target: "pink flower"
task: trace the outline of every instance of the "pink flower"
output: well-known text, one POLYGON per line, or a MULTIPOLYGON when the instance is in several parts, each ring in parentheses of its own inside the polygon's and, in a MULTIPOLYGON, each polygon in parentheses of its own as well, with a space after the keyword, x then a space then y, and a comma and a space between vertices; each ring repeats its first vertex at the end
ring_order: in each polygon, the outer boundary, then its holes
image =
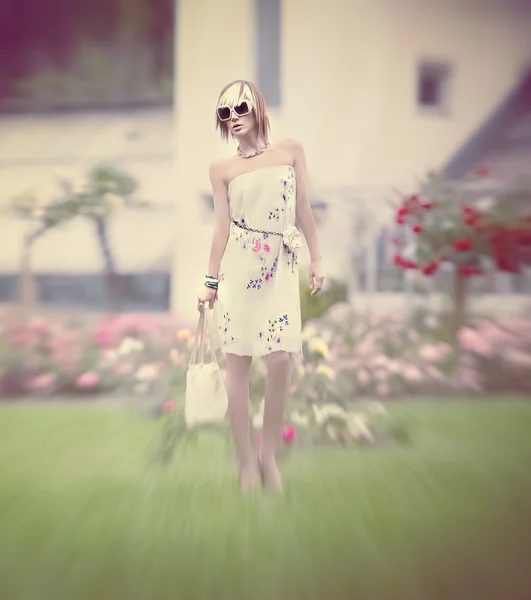
POLYGON ((270 251, 270 246, 267 244, 265 244, 263 248, 264 252, 269 253, 270 251))
POLYGON ((519 350, 510 348, 504 351, 504 359, 507 363, 511 364, 516 367, 531 368, 531 354, 519 350))
POLYGON ((370 377, 367 371, 363 369, 359 370, 357 375, 358 381, 361 385, 366 385, 369 383, 370 377))
POLYGON ((270 281, 269 280, 271 276, 269 272, 267 274, 266 272, 265 279, 266 281, 270 281))
POLYGON ((34 323, 30 326, 31 330, 37 333, 44 334, 50 333, 51 331, 51 327, 47 323, 41 322, 37 322, 35 323, 34 323))
POLYGON ((419 356, 423 359, 430 362, 438 362, 445 359, 451 351, 451 347, 443 342, 438 342, 440 343, 427 345, 422 347, 419 351, 419 356))
POLYGON ((51 387, 55 381, 56 377, 54 373, 43 373, 31 379, 28 383, 28 387, 30 390, 37 391, 45 389, 51 387))
POLYGON ((259 252, 261 248, 261 239, 257 237, 254 237, 252 241, 252 248, 254 252, 259 252))
POLYGON ((166 401, 163 407, 164 412, 168 412, 172 411, 175 407, 175 404, 173 400, 169 400, 167 401, 166 401))
POLYGON ((89 371, 82 374, 77 378, 76 383, 77 388, 90 388, 96 386, 99 382, 99 374, 93 371, 89 371))
POLYGON ((46 347, 49 350, 53 352, 61 349, 64 345, 64 343, 57 339, 52 339, 47 342, 46 347))
POLYGON ((386 382, 379 382, 376 387, 376 392, 378 396, 385 396, 389 395, 390 391, 390 387, 388 383, 386 382))
POLYGON ((108 327, 102 327, 96 332, 95 337, 96 343, 102 347, 108 347, 112 345, 112 333, 108 327))
POLYGON ((474 352, 483 355, 488 355, 492 353, 492 347, 488 340, 473 329, 466 328, 461 330, 458 335, 460 345, 466 350, 474 352))
POLYGON ((141 366, 138 370, 136 374, 136 378, 141 381, 151 381, 155 379, 159 375, 160 367, 159 363, 152 363, 146 364, 141 366))
POLYGON ((418 343, 420 338, 419 334, 414 330, 413 329, 408 331, 407 336, 410 342, 414 344, 418 343))
POLYGON ((423 379, 421 371, 417 367, 413 365, 407 365, 402 372, 404 379, 410 382, 418 382, 423 379))
POLYGON ((128 363, 125 363, 118 366, 115 371, 117 375, 125 375, 130 373, 134 370, 132 365, 128 363))
POLYGON ((294 427, 290 425, 286 425, 283 429, 282 434, 283 441, 288 444, 292 443, 294 440, 295 436, 295 432, 294 427))
POLYGON ((10 343, 17 346, 20 345, 31 344, 35 343, 33 333, 29 329, 23 328, 19 328, 11 333, 10 339, 10 343))

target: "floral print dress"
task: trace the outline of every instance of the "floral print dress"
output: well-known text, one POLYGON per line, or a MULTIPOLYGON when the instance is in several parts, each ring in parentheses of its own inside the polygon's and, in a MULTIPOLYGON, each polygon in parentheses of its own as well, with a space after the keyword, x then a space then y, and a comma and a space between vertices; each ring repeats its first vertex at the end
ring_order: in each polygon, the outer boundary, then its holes
POLYGON ((300 245, 300 236, 294 227, 296 218, 296 180, 293 166, 282 165, 263 168, 245 173, 236 177, 229 185, 230 210, 232 222, 227 245, 220 265, 218 299, 215 305, 215 319, 219 334, 218 345, 226 353, 249 356, 263 356, 276 351, 302 354, 299 279, 296 247, 300 245))

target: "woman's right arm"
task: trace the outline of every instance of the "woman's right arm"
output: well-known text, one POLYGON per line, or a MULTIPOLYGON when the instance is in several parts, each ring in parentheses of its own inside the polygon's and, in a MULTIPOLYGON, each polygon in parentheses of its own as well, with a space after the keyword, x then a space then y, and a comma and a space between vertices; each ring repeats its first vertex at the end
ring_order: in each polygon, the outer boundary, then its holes
MULTIPOLYGON (((218 278, 220 265, 225 250, 229 235, 231 221, 227 186, 225 181, 223 164, 219 163, 215 163, 211 165, 209 172, 212 188, 214 201, 215 225, 212 240, 207 272, 206 275, 218 278)), ((216 296, 216 291, 205 286, 198 298, 198 307, 201 311, 203 304, 208 303, 212 310, 216 296)))
POLYGON ((217 276, 219 271, 220 263, 224 253, 228 239, 231 222, 227 186, 225 182, 223 165, 219 163, 214 163, 210 168, 209 174, 213 192, 214 203, 215 223, 208 266, 208 275, 217 276))

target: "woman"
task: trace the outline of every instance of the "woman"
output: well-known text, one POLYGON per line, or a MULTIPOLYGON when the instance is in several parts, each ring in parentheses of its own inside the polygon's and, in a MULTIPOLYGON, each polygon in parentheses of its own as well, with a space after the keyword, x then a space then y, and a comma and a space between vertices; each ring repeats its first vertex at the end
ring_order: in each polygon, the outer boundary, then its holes
POLYGON ((275 452, 281 436, 284 409, 289 388, 293 354, 301 354, 301 324, 297 251, 303 241, 295 225, 297 221, 305 237, 310 253, 309 281, 312 295, 321 290, 324 279, 316 227, 307 192, 307 174, 304 150, 300 143, 289 138, 272 146, 268 141, 269 121, 264 97, 252 82, 237 80, 227 85, 219 96, 216 114, 217 126, 223 139, 235 138, 238 144, 237 156, 210 165, 210 177, 213 191, 216 222, 204 288, 198 297, 198 310, 202 311, 206 304, 215 310, 222 348, 226 355, 228 408, 238 459, 241 489, 247 490, 261 484, 279 491, 283 487, 275 458, 275 452), (249 392, 250 369, 253 356, 264 356, 267 364, 263 434, 260 456, 256 455, 250 435, 249 392))

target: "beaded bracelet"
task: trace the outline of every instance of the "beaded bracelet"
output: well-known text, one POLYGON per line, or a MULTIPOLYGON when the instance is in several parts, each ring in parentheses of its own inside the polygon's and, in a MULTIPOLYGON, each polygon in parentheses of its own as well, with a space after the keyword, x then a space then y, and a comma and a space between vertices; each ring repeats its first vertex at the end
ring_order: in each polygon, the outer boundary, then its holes
POLYGON ((218 289, 218 284, 210 281, 206 281, 204 285, 205 285, 205 287, 216 290, 218 289))

